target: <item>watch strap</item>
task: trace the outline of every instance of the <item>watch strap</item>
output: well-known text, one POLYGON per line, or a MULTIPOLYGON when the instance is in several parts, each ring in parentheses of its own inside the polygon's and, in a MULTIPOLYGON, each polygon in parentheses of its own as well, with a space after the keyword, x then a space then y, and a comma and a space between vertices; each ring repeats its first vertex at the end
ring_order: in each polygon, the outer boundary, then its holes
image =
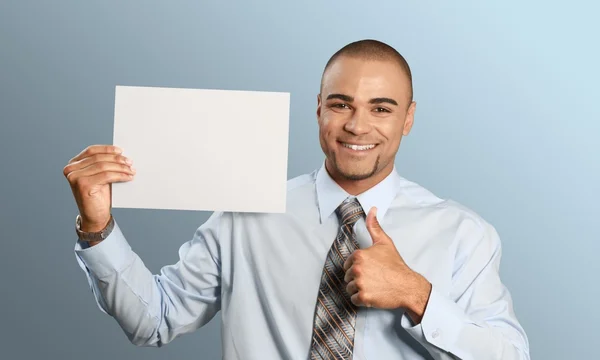
POLYGON ((81 215, 77 215, 76 220, 76 232, 80 240, 88 242, 91 241, 101 241, 107 238, 113 230, 115 222, 113 217, 111 213, 110 219, 108 223, 105 228, 97 232, 85 232, 81 230, 81 215))

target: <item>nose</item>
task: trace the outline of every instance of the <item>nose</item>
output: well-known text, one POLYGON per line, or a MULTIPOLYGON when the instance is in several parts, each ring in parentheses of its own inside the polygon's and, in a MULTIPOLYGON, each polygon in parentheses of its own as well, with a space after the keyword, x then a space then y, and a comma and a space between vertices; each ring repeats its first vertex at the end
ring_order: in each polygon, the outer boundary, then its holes
POLYGON ((361 135, 369 133, 371 130, 371 125, 369 121, 368 114, 365 113, 364 110, 356 109, 352 115, 346 123, 344 127, 345 130, 355 135, 361 135))

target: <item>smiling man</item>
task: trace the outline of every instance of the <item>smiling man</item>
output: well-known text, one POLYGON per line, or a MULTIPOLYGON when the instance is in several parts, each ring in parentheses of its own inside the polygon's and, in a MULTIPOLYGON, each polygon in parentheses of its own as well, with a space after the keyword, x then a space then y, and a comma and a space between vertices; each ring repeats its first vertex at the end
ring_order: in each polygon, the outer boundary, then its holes
POLYGON ((529 359, 529 346, 526 334, 514 314, 510 293, 499 278, 501 242, 494 228, 474 212, 450 200, 444 200, 398 174, 393 164, 403 136, 410 134, 415 112, 410 68, 402 56, 390 46, 372 39, 350 43, 333 55, 324 70, 316 111, 319 127, 319 140, 326 159, 317 171, 289 180, 286 214, 215 213, 180 247, 178 263, 164 267, 159 274, 151 274, 126 240, 116 220, 110 215, 110 183, 134 179, 131 164, 116 146, 92 145, 75 157, 63 168, 78 205, 76 254, 101 310, 114 317, 134 345, 162 346, 203 326, 221 310, 223 358, 228 359, 504 359, 529 359))
POLYGON ((391 173, 394 167, 394 160, 403 135, 408 135, 412 127, 416 105, 412 100, 412 76, 409 68, 403 57, 391 49, 377 48, 376 43, 362 42, 349 45, 333 55, 326 67, 322 78, 321 91, 318 96, 317 113, 319 124, 321 145, 326 157, 325 165, 332 178, 342 187, 354 187, 353 193, 362 192, 380 182, 391 173))

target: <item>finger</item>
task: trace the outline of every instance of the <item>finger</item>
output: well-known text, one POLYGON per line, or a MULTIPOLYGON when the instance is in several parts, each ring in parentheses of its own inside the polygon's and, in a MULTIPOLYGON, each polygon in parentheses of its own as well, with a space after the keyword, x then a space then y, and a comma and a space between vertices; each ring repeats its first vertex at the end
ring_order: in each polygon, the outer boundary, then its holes
POLYGON ((68 162, 74 162, 82 159, 89 156, 102 153, 111 154, 120 154, 124 151, 122 149, 116 146, 112 145, 93 145, 88 147, 81 152, 68 162))
POLYGON ((354 293, 356 294, 351 295, 351 301, 354 305, 359 306, 372 307, 362 299, 364 297, 362 293, 360 292, 354 293))
POLYGON ((373 244, 384 243, 394 243, 391 239, 383 230, 377 218, 377 207, 372 207, 367 215, 366 224, 367 229, 373 241, 373 244))
POLYGON ((114 163, 115 162, 98 162, 84 168, 70 172, 67 176, 68 182, 74 183, 80 179, 84 177, 92 177, 100 174, 106 172, 117 173, 121 173, 125 175, 134 175, 136 171, 127 165, 114 163))
POLYGON ((348 282, 352 281, 355 277, 354 270, 354 266, 352 266, 345 272, 344 281, 348 283, 348 282))
POLYGON ((357 281, 352 281, 347 284, 346 289, 347 293, 352 296, 353 295, 357 293, 358 293, 359 290, 357 285, 356 282, 357 281))
POLYGON ((84 158, 80 160, 70 163, 63 168, 63 174, 68 178, 68 174, 76 170, 82 169, 87 167, 94 163, 103 162, 111 162, 118 163, 126 165, 131 166, 133 162, 128 158, 124 156, 120 155, 110 154, 96 154, 89 157, 84 158))
POLYGON ((344 271, 348 270, 352 265, 354 260, 354 253, 352 253, 346 260, 343 265, 343 267, 344 271))
POLYGON ((366 220, 366 226, 371 235, 378 235, 381 230, 381 228, 376 216, 377 214, 377 209, 376 207, 372 207, 369 211, 366 220))
POLYGON ((101 185, 110 184, 118 182, 125 182, 133 180, 133 175, 128 174, 120 172, 115 172, 105 171, 92 176, 86 177, 86 181, 88 181, 92 184, 101 185))

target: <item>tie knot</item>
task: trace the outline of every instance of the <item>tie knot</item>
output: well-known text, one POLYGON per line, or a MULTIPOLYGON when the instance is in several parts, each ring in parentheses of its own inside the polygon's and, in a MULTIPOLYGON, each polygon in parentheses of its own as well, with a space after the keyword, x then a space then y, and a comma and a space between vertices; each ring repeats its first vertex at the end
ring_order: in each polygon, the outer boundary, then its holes
POLYGON ((336 213, 341 224, 346 225, 353 225, 360 217, 364 215, 364 212, 360 204, 356 198, 351 198, 349 197, 341 203, 337 209, 336 208, 336 213))

